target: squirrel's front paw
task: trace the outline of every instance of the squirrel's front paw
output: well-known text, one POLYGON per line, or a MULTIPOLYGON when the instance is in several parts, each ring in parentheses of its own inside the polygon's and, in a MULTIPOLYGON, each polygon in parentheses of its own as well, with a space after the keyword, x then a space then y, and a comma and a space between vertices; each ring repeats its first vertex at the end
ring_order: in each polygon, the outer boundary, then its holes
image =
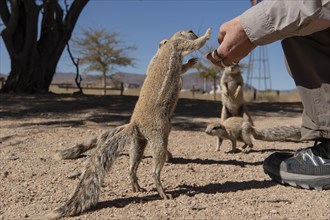
POLYGON ((190 65, 194 65, 198 62, 198 58, 192 58, 188 60, 188 62, 190 65))
POLYGON ((208 28, 205 34, 205 37, 208 39, 210 39, 211 35, 211 30, 213 29, 209 28, 208 28))
POLYGON ((239 93, 240 92, 235 92, 234 97, 235 98, 237 98, 239 93))

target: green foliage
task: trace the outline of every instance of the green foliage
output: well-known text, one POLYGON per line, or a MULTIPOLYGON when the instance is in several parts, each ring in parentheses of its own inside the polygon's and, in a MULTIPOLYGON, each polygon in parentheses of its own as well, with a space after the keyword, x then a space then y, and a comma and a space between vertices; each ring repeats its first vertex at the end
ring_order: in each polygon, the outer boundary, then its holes
POLYGON ((200 73, 200 77, 204 79, 211 79, 216 80, 219 76, 220 78, 219 74, 223 71, 223 68, 216 66, 212 64, 207 65, 200 62, 200 63, 197 64, 196 68, 199 72, 200 73))
POLYGON ((104 29, 97 30, 92 28, 88 28, 86 29, 82 29, 81 35, 80 37, 76 37, 72 40, 75 50, 79 55, 80 63, 86 66, 86 71, 93 71, 100 72, 104 74, 108 73, 109 71, 113 71, 114 68, 120 66, 134 66, 135 59, 126 54, 130 51, 135 50, 136 48, 127 44, 119 39, 119 34, 115 32, 111 32, 111 33, 104 29))

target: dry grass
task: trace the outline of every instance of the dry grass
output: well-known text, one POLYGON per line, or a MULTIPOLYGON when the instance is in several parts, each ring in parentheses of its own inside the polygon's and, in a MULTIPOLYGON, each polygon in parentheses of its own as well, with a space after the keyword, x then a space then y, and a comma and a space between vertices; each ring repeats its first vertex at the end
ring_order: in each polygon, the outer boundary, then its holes
POLYGON ((295 89, 294 91, 288 92, 282 92, 278 93, 275 91, 258 91, 257 93, 256 100, 253 100, 253 92, 246 92, 244 93, 244 97, 247 102, 292 102, 301 102, 301 100, 297 91, 295 89))

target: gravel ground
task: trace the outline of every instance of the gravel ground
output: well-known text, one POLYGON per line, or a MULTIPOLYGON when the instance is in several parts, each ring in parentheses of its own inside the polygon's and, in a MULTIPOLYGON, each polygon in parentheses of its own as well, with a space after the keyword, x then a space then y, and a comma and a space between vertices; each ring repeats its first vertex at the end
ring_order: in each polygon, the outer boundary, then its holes
MULTIPOLYGON (((129 184, 128 171, 129 158, 127 152, 123 152, 105 179, 99 203, 93 209, 78 216, 65 219, 330 219, 330 191, 308 190, 280 185, 274 182, 263 172, 262 163, 267 156, 276 151, 293 152, 297 149, 314 143, 286 143, 254 141, 255 147, 251 153, 226 153, 232 148, 229 141, 225 140, 219 153, 214 151, 216 139, 205 134, 204 130, 208 122, 217 119, 220 109, 220 102, 185 99, 180 99, 173 120, 173 128, 169 138, 169 148, 174 156, 173 160, 165 164, 161 174, 162 181, 167 193, 172 195, 172 200, 160 200, 152 180, 151 170, 152 158, 148 147, 138 171, 139 183, 148 191, 141 193, 133 193, 129 184)), ((1 94, 0 103, 0 150, 1 154, 0 191, 0 219, 42 219, 46 213, 60 206, 72 192, 76 185, 84 162, 92 152, 87 153, 85 157, 74 160, 58 161, 52 158, 56 150, 63 149, 99 134, 102 130, 120 125, 128 122, 137 97, 131 96, 71 96, 65 95, 21 96, 5 95, 1 94)), ((248 106, 257 127, 264 127, 285 124, 300 125, 301 103, 254 103, 248 106)))

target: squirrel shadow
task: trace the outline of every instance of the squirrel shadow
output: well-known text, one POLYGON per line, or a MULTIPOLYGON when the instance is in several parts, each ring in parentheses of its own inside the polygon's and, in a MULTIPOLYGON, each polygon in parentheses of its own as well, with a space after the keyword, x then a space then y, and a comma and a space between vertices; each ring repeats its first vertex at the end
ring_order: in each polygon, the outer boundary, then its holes
POLYGON ((178 157, 174 157, 170 159, 169 163, 176 164, 188 164, 192 163, 206 165, 212 164, 225 165, 232 165, 237 166, 244 167, 247 165, 253 166, 257 166, 262 165, 263 162, 262 161, 252 162, 241 161, 233 160, 221 160, 205 159, 201 159, 199 158, 193 159, 178 157))
POLYGON ((273 186, 277 185, 277 183, 271 180, 248 180, 250 181, 245 181, 239 182, 229 181, 222 183, 212 183, 202 186, 197 186, 184 184, 177 187, 180 188, 172 191, 167 191, 172 194, 173 198, 175 198, 183 194, 186 195, 193 197, 194 196, 201 193, 205 194, 209 194, 224 193, 241 191, 255 189, 260 189, 269 188, 273 186))
MULTIPOLYGON (((176 189, 170 190, 165 191, 171 195, 173 199, 178 197, 181 195, 186 195, 190 197, 194 197, 195 195, 202 194, 209 194, 224 193, 241 191, 255 189, 260 189, 269 188, 278 184, 271 180, 251 180, 239 182, 229 181, 222 183, 212 183, 205 185, 201 186, 187 185, 188 184, 178 185, 176 189)), ((156 194, 144 196, 134 196, 128 197, 99 202, 95 207, 91 208, 88 212, 92 212, 94 211, 112 207, 119 208, 123 208, 128 205, 134 203, 146 203, 151 201, 162 200, 157 193, 156 189, 154 189, 155 193, 156 194)))

